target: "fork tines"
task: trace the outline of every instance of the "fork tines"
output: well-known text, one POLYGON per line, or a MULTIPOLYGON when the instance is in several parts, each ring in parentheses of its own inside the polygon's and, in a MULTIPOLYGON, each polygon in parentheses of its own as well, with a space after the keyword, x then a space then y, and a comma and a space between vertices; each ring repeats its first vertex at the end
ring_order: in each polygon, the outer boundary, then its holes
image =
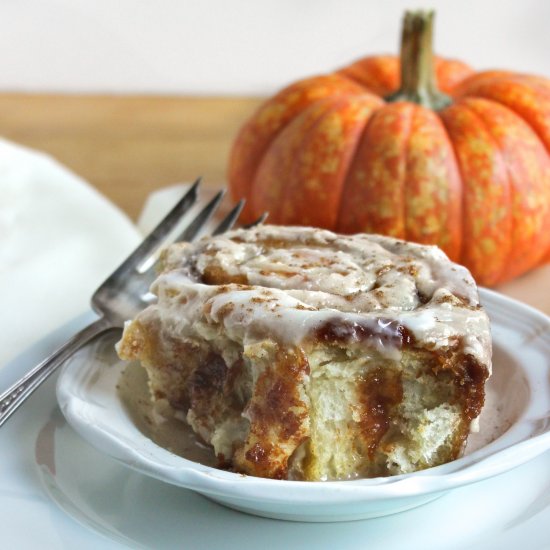
POLYGON ((212 234, 214 236, 219 235, 231 229, 237 220, 245 204, 245 199, 241 199, 226 216, 219 224, 215 229, 212 234))
POLYGON ((201 210, 180 235, 175 240, 175 242, 189 242, 196 238, 201 231, 212 217, 218 208, 225 194, 225 190, 221 190, 210 200, 208 204, 201 209, 201 210))

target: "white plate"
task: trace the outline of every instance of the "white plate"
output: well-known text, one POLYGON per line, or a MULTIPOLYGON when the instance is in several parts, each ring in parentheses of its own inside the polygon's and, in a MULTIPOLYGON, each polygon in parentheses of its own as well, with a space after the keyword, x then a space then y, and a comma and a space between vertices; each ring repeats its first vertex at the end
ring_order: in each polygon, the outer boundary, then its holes
MULTIPOLYGON (((89 446, 67 425, 56 406, 53 379, 45 384, 0 431, 2 458, 0 462, 0 526, 4 548, 63 550, 67 548, 114 550, 125 548, 219 548, 240 550, 314 547, 318 549, 364 549, 368 541, 369 550, 441 550, 514 550, 527 547, 531 550, 550 549, 550 451, 524 465, 492 479, 453 491, 434 502, 410 511, 382 518, 343 524, 306 524, 276 521, 245 515, 217 505, 193 492, 163 483, 129 469, 89 446), (79 524, 62 512, 55 503, 78 520, 79 524)), ((81 327, 91 314, 60 329, 0 370, 0 384, 5 387, 81 327)))
POLYGON ((116 385, 124 366, 116 357, 112 347, 117 336, 110 333, 99 338, 76 354, 65 366, 58 384, 58 399, 62 410, 71 425, 95 447, 134 469, 169 483, 194 490, 216 501, 248 513, 297 521, 337 521, 376 517, 403 511, 438 498, 448 491, 500 474, 524 463, 550 448, 550 320, 539 312, 495 293, 483 291, 482 299, 492 321, 494 349, 494 372, 489 388, 498 395, 498 406, 491 412, 513 423, 508 430, 501 421, 497 438, 458 460, 439 467, 412 474, 385 478, 323 483, 272 480, 240 475, 212 468, 177 456, 155 444, 137 428, 117 394, 116 385))

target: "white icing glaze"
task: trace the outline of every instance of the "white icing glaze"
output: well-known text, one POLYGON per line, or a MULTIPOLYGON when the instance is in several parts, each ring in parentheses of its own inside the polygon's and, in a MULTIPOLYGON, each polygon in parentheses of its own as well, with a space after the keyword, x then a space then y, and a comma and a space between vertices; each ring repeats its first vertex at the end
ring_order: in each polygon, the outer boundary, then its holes
POLYGON ((290 344, 298 344, 314 334, 316 330, 331 321, 365 329, 370 334, 369 339, 380 351, 396 359, 401 352, 396 327, 400 325, 406 328, 423 347, 442 348, 460 343, 464 352, 490 368, 491 346, 488 317, 479 306, 477 289, 469 272, 463 267, 451 262, 440 249, 375 235, 340 236, 328 231, 299 227, 261 226, 255 229, 233 231, 217 237, 204 239, 194 244, 176 244, 167 250, 164 257, 165 269, 151 288, 158 296, 158 302, 141 314, 145 318, 157 317, 176 334, 193 333, 195 323, 211 325, 222 324, 228 337, 245 343, 269 336, 290 344), (203 284, 213 268, 226 274, 225 281, 235 280, 246 284, 203 284))

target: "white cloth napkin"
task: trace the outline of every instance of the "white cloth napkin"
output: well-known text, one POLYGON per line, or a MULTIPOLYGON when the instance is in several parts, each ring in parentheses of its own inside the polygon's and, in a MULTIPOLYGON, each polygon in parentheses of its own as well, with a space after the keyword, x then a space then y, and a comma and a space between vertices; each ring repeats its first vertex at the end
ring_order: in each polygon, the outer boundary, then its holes
POLYGON ((0 139, 0 331, 2 344, 0 348, 0 368, 19 353, 56 328, 89 308, 89 299, 94 290, 140 240, 140 233, 125 215, 83 180, 48 156, 0 139))

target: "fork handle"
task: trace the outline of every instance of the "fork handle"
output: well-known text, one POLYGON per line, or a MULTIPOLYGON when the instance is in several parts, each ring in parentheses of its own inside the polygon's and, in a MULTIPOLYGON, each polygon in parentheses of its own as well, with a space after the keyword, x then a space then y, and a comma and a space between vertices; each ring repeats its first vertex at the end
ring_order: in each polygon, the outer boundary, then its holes
POLYGON ((101 317, 83 329, 55 351, 48 357, 27 373, 7 390, 0 395, 0 426, 2 426, 5 422, 30 395, 60 366, 73 354, 81 347, 97 335, 112 327, 112 324, 103 317, 101 317))

